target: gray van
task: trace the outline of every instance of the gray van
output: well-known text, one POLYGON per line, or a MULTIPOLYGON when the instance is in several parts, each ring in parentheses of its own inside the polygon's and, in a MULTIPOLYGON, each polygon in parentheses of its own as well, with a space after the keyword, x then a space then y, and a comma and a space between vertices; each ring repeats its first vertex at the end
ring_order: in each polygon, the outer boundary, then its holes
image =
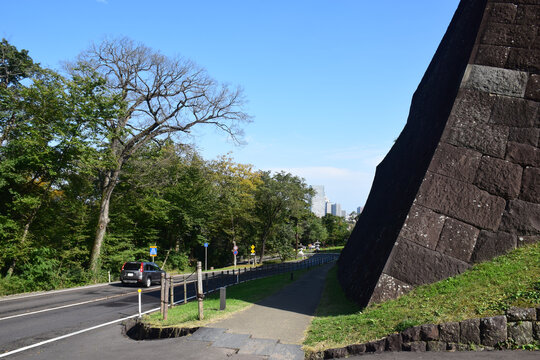
POLYGON ((154 262, 148 262, 138 261, 136 262, 127 262, 122 266, 120 278, 122 284, 141 284, 146 287, 150 287, 153 283, 161 283, 161 274, 166 272, 161 269, 154 262))

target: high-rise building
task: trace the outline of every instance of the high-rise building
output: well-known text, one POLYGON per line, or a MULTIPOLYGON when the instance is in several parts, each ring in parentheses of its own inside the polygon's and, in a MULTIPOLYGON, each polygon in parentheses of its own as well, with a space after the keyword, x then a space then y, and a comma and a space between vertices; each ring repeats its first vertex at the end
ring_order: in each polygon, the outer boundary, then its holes
POLYGON ((341 216, 341 204, 337 203, 333 204, 332 205, 331 210, 332 215, 337 216, 341 216))
POLYGON ((328 214, 332 214, 332 203, 327 199, 326 198, 325 205, 325 215, 328 214))
POLYGON ((363 209, 364 208, 360 206, 358 207, 357 208, 357 212, 356 210, 357 214, 361 214, 363 209))
POLYGON ((316 185, 311 187, 315 190, 315 194, 311 199, 311 210, 316 216, 321 217, 325 215, 326 211, 325 195, 324 186, 320 185, 316 185))
POLYGON ((341 210, 341 215, 340 216, 344 218, 346 218, 347 215, 346 210, 341 210))

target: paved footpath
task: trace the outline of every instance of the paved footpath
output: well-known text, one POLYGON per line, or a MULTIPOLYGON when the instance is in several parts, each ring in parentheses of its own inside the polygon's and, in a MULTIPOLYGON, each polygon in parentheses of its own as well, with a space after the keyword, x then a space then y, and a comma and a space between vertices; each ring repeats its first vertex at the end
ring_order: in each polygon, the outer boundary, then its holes
POLYGON ((200 329, 187 339, 193 341, 205 341, 210 342, 211 346, 236 349, 238 355, 249 355, 272 359, 304 359, 304 354, 301 347, 305 332, 311 321, 321 296, 328 270, 334 265, 330 263, 319 267, 304 274, 301 278, 287 286, 280 291, 243 311, 239 312, 224 320, 217 321, 206 327, 200 329))

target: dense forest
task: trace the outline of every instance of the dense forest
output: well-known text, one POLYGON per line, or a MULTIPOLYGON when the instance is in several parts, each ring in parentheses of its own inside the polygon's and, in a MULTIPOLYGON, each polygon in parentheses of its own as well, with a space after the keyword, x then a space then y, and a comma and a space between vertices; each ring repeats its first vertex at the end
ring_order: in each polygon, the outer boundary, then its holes
POLYGON ((243 110, 242 90, 221 85, 190 61, 168 58, 153 50, 127 39, 114 39, 92 46, 61 71, 45 68, 34 62, 27 50, 20 50, 4 39, 0 45, 0 245, 0 294, 64 287, 104 280, 108 271, 116 277, 123 262, 138 259, 147 259, 150 244, 158 247, 157 262, 168 270, 189 270, 196 260, 204 257, 203 243, 208 242, 209 266, 220 266, 232 263, 232 246, 237 243, 240 256, 248 257, 251 243, 256 246, 257 255, 274 254, 284 260, 293 257, 298 245, 317 241, 334 245, 344 244, 349 234, 348 226, 344 219, 328 215, 320 220, 308 210, 313 191, 302 179, 287 173, 273 173, 256 170, 250 165, 236 163, 229 155, 206 161, 198 153, 189 134, 193 126, 216 126, 232 139, 241 139, 241 125, 251 119, 243 110))

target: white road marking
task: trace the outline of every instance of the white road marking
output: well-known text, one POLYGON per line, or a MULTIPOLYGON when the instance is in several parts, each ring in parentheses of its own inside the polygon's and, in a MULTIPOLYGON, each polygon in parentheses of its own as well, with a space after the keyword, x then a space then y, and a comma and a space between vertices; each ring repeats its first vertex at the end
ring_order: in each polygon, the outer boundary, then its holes
MULTIPOLYGON (((134 315, 130 316, 105 323, 71 333, 37 343, 1 354, 0 353, 0 358, 2 358, 11 355, 34 348, 50 343, 67 338, 80 334, 103 327, 110 325, 133 318, 138 317, 138 313, 134 315)), ((143 315, 160 310, 160 308, 156 308, 140 313, 143 315)), ((193 296, 187 299, 188 301, 197 297, 193 296)), ((184 301, 183 300, 173 303, 177 304, 184 301)))

